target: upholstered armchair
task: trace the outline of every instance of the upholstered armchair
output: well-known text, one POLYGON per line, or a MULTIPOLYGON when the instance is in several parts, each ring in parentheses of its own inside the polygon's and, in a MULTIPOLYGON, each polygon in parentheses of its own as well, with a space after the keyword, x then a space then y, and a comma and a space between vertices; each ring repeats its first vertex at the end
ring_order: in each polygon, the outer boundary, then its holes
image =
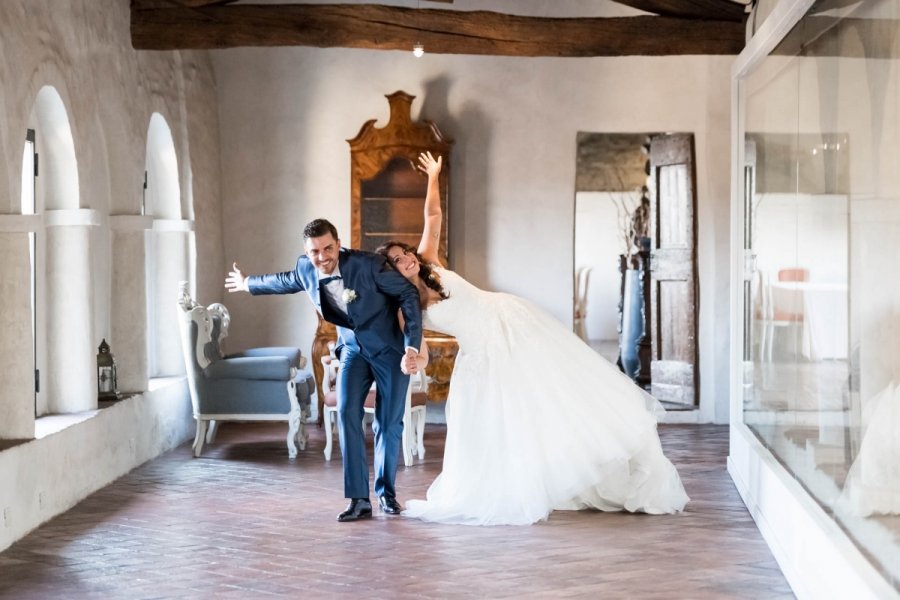
POLYGON ((197 425, 193 448, 195 458, 200 456, 204 442, 213 443, 218 421, 288 421, 287 445, 289 458, 296 458, 298 448, 305 449, 308 437, 305 424, 311 413, 311 396, 316 392, 313 376, 305 369, 306 359, 297 348, 285 347, 256 348, 226 356, 222 354, 220 343, 227 335, 230 319, 227 307, 218 303, 205 307, 196 303, 189 294, 186 282, 181 282, 178 301, 181 338, 194 417, 197 425))

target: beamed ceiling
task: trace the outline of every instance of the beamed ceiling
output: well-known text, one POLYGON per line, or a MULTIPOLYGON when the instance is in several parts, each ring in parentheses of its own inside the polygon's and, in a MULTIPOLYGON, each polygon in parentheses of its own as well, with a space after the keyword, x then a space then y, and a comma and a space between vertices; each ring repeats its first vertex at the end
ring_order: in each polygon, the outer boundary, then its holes
POLYGON ((452 0, 426 0, 414 8, 371 4, 247 4, 226 0, 131 0, 131 36, 135 50, 215 49, 240 47, 293 46, 358 48, 376 50, 410 50, 415 43, 422 43, 429 53, 514 56, 583 57, 599 56, 738 55, 745 43, 746 0, 618 0, 619 4, 650 14, 624 17, 557 18, 522 16, 485 10, 467 11, 449 9, 452 0))

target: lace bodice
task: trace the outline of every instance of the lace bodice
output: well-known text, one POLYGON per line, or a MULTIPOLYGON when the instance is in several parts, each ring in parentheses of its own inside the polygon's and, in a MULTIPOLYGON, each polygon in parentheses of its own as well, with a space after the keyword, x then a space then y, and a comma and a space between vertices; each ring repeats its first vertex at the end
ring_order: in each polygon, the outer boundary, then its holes
POLYGON ((423 320, 426 328, 441 332, 455 337, 461 348, 472 351, 484 345, 486 339, 503 339, 505 332, 497 330, 501 326, 498 317, 515 311, 516 306, 523 302, 520 298, 504 293, 484 291, 471 284, 453 271, 440 267, 435 267, 448 298, 430 305, 423 313, 423 320))

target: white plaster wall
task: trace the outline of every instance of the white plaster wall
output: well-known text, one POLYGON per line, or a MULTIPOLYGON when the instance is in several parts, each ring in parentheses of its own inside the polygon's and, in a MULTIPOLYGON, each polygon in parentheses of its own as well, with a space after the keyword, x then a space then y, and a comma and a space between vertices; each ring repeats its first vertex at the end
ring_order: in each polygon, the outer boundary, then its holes
POLYGON ((0 499, 0 551, 53 517, 71 508, 84 498, 132 470, 136 466, 177 446, 192 434, 191 403, 183 401, 187 395, 186 380, 180 379, 158 389, 126 399, 111 407, 96 412, 85 420, 56 433, 3 450, 0 454, 0 499))
POLYGON ((183 77, 184 116, 179 125, 187 130, 185 138, 190 160, 181 160, 182 186, 188 186, 182 193, 182 202, 189 201, 191 206, 183 209, 183 219, 193 220, 193 241, 191 248, 193 263, 190 274, 197 297, 208 299, 207 305, 222 298, 224 293, 223 274, 226 265, 224 260, 222 200, 220 185, 219 129, 216 84, 214 73, 206 53, 185 53, 182 62, 181 72, 183 77))
POLYGON ((42 374, 49 412, 56 413, 89 410, 97 407, 95 350, 91 341, 90 331, 92 324, 91 298, 86 284, 90 279, 89 226, 54 226, 46 228, 48 310, 45 335, 48 340, 47 372, 42 374))
MULTIPOLYGON (((733 57, 524 58, 436 55, 415 59, 410 52, 335 49, 279 48, 212 51, 218 87, 221 131, 226 264, 236 259, 247 274, 290 269, 302 248, 301 227, 312 218, 327 217, 349 238, 349 149, 347 142, 369 118, 385 125, 389 109, 384 95, 401 89, 416 96, 412 117, 434 120, 446 135, 454 139, 449 223, 451 266, 478 286, 515 293, 533 300, 571 326, 576 132, 684 131, 696 134, 699 239, 701 419, 727 421, 729 226, 729 70, 733 57)), ((273 297, 255 298, 244 295, 226 298, 233 315, 233 347, 261 344, 297 344, 308 352, 315 328, 315 314, 306 298, 273 297)))
MULTIPOLYGON (((110 343, 116 348, 125 340, 146 340, 147 316, 144 308, 146 301, 146 291, 145 278, 131 276, 135 265, 143 265, 145 261, 145 231, 140 230, 118 230, 113 232, 112 246, 115 250, 112 266, 112 280, 119 282, 117 293, 124 301, 116 305, 119 314, 111 315, 110 343)), ((147 390, 148 377, 147 366, 148 353, 146 343, 135 343, 129 348, 129 352, 117 355, 117 375, 119 388, 124 391, 147 390)))
MULTIPOLYGON (((0 363, 5 371, 0 389, 0 439, 32 438, 35 430, 27 230, 43 230, 40 216, 29 219, 13 216, 20 211, 22 157, 26 128, 38 126, 35 108, 39 90, 52 85, 66 111, 78 177, 55 181, 77 181, 77 190, 64 189, 53 197, 77 198, 78 205, 54 204, 49 208, 90 209, 90 225, 80 228, 77 247, 82 248, 58 265, 63 272, 76 265, 76 275, 87 279, 75 314, 91 342, 55 359, 73 370, 72 378, 91 381, 88 393, 94 395, 95 353, 102 337, 108 339, 120 364, 127 364, 126 386, 147 384, 143 231, 153 223, 140 217, 147 132, 151 115, 158 111, 170 126, 177 158, 182 214, 197 221, 196 264, 199 294, 210 302, 221 299, 223 262, 219 187, 218 118, 214 76, 207 52, 136 52, 131 48, 129 0, 1 0, 0 5, 0 223, 0 363), (111 215, 126 215, 121 236, 111 233, 111 215)), ((189 438, 192 424, 187 388, 182 379, 166 387, 131 398, 57 434, 0 451, 0 549, 134 467, 189 438)), ((41 157, 42 169, 53 156, 53 152, 41 157)), ((63 273, 56 293, 66 290, 63 273)), ((38 186, 55 185, 38 179, 38 186)))
POLYGON ((151 245, 158 276, 151 300, 153 304, 153 320, 157 333, 154 340, 153 361, 151 376, 169 376, 184 375, 185 369, 180 337, 178 308, 174 299, 178 297, 179 281, 188 281, 188 244, 189 234, 185 231, 154 231, 149 234, 152 240, 151 245))
POLYGON ((7 339, 27 341, 21 346, 0 343, 0 364, 4 365, 2 389, 6 393, 7 401, 3 402, 3 417, 0 421, 0 439, 31 439, 34 435, 34 402, 33 347, 31 337, 30 303, 30 286, 20 284, 30 278, 28 233, 21 232, 0 232, 0 256, 3 267, 0 271, 0 295, 4 300, 0 313, 0 330, 7 339))
MULTIPOLYGON (((122 307, 118 287, 134 287, 133 278, 144 278, 142 256, 133 253, 131 264, 118 263, 115 280, 110 255, 118 249, 112 245, 108 215, 140 215, 148 124, 154 111, 162 115, 171 128, 177 159, 181 200, 196 204, 181 209, 203 223, 197 241, 197 270, 205 274, 198 283, 203 296, 214 302, 223 289, 218 275, 223 270, 218 167, 218 130, 214 76, 206 52, 136 52, 131 48, 129 0, 4 0, 0 12, 0 80, 4 81, 0 101, 0 157, 4 157, 0 171, 0 214, 20 211, 22 152, 26 127, 40 127, 34 116, 39 91, 51 85, 65 108, 77 166, 78 206, 97 210, 99 226, 89 228, 88 286, 90 355, 79 360, 90 367, 100 339, 108 338, 117 357, 128 362, 131 353, 145 356, 145 336, 112 338, 111 330, 127 331, 129 327, 111 326, 111 315, 126 320, 145 308, 126 293, 129 305, 122 307)), ((24 328, 13 337, 3 330, 0 344, 21 348, 30 343, 30 329, 24 328)), ((11 399, 5 387, 0 394, 0 402, 21 402, 19 389, 11 399)), ((53 182, 39 179, 38 186, 52 189, 53 182)), ((42 156, 42 170, 53 153, 42 156)), ((27 287, 27 279, 14 283, 27 287)))

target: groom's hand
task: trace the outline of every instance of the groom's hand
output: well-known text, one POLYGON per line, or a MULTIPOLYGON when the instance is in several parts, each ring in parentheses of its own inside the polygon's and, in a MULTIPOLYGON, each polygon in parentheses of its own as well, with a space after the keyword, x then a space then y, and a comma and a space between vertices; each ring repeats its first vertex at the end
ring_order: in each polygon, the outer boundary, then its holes
POLYGON ((225 280, 225 287, 230 292, 249 291, 248 280, 249 279, 242 274, 235 261, 233 264, 233 270, 229 272, 229 273, 225 280))
POLYGON ((412 348, 407 348, 403 358, 401 361, 401 371, 405 374, 416 374, 418 371, 418 361, 417 363, 418 352, 412 348))

